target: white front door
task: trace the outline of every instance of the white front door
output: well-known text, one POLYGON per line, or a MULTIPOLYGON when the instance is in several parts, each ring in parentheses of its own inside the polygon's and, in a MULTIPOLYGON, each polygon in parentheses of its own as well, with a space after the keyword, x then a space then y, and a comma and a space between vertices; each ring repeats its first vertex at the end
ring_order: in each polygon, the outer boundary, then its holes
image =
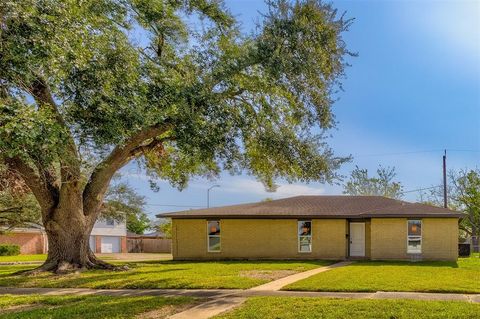
POLYGON ((350 242, 350 256, 355 257, 364 257, 365 255, 365 223, 359 223, 353 222, 355 223, 350 223, 350 236, 349 234, 350 242))

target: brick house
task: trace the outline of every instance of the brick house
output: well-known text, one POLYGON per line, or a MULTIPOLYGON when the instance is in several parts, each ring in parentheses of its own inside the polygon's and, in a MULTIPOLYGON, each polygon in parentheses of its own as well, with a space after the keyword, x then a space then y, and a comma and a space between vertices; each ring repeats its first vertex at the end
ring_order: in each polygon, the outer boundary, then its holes
POLYGON ((5 234, 0 234, 0 244, 9 244, 16 245, 20 246, 20 254, 45 254, 48 249, 48 242, 47 237, 44 231, 40 228, 31 227, 29 228, 16 228, 9 232, 5 234))
POLYGON ((177 212, 156 215, 161 218, 168 217, 172 218, 173 258, 177 260, 254 259, 321 259, 422 260, 456 260, 458 256, 459 219, 463 214, 443 208, 391 199, 379 196, 299 196, 284 199, 247 204, 177 212))
MULTIPOLYGON (((90 248, 95 253, 126 253, 127 249, 126 234, 127 236, 126 222, 119 222, 112 219, 98 220, 95 224, 89 239, 90 248)), ((12 244, 19 245, 21 254, 45 254, 48 250, 48 242, 47 237, 43 229, 38 227, 31 227, 29 228, 16 228, 0 236, 0 244, 12 244)))

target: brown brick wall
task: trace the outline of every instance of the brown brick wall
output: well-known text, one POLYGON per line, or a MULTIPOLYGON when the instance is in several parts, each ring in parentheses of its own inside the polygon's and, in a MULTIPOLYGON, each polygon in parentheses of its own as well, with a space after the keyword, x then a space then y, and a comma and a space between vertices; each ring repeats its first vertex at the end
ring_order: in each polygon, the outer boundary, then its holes
POLYGON ((101 253, 101 238, 102 236, 95 235, 95 253, 101 253))
POLYGON ((173 219, 173 254, 175 259, 303 259, 344 259, 346 251, 346 232, 347 222, 343 219, 312 219, 312 253, 298 253, 297 219, 221 219, 221 252, 207 252, 207 221, 203 219, 173 219))
MULTIPOLYGON (((425 260, 456 260, 458 256, 458 218, 422 218, 422 252, 419 257, 425 260)), ((407 218, 372 218, 371 223, 371 258, 379 260, 384 259, 400 259, 408 260, 414 256, 407 254, 407 218)))
POLYGON ((365 257, 367 258, 371 258, 371 223, 370 221, 366 221, 365 224, 365 257))
POLYGON ((46 253, 46 247, 44 247, 45 243, 43 235, 40 233, 23 233, 19 232, 17 233, 13 233, 2 235, 0 235, 0 244, 8 244, 19 245, 21 254, 39 254, 46 253))
POLYGON ((121 253, 125 253, 129 252, 127 250, 127 238, 124 236, 122 236, 121 239, 120 250, 121 248, 121 253))
MULTIPOLYGON (((173 219, 173 259, 342 259, 346 258, 347 242, 346 236, 348 224, 346 219, 312 219, 312 253, 299 253, 297 237, 297 219, 221 219, 221 252, 207 252, 207 219, 173 219)), ((376 260, 410 260, 412 255, 407 254, 407 218, 373 218, 365 223, 365 231, 366 257, 376 260)), ((423 231, 421 259, 430 260, 457 260, 458 231, 458 218, 423 218, 423 231)))
POLYGON ((422 224, 423 228, 422 249, 422 254, 423 258, 429 260, 433 259, 450 260, 456 260, 458 257, 458 237, 459 235, 458 218, 424 218, 422 224))

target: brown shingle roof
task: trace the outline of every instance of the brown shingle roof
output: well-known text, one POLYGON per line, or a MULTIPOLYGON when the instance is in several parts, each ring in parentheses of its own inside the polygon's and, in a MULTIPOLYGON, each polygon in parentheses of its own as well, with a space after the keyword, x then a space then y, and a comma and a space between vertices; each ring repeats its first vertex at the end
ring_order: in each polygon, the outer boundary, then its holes
POLYGON ((253 203, 176 212, 163 214, 158 214, 157 217, 187 218, 301 218, 359 218, 382 217, 454 217, 461 218, 463 214, 449 209, 423 204, 407 202, 388 198, 380 196, 341 196, 300 196, 276 200, 253 203))

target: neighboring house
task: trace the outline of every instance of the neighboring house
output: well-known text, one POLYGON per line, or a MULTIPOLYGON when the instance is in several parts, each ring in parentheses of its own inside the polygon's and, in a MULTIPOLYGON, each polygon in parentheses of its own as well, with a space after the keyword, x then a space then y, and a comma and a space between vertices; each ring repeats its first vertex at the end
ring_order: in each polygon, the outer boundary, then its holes
POLYGON ((36 226, 32 226, 28 228, 16 228, 9 230, 4 234, 0 234, 0 244, 9 244, 16 245, 20 246, 20 254, 43 254, 47 253, 48 249, 48 240, 45 232, 42 227, 36 226))
POLYGON ((125 220, 120 222, 110 218, 105 219, 99 219, 95 224, 90 236, 90 246, 91 250, 95 253, 127 253, 127 245, 126 241, 127 237, 127 232, 125 220))
POLYGON ((456 260, 458 256, 458 223, 463 214, 443 208, 391 199, 379 196, 300 196, 291 198, 247 204, 177 212, 156 215, 161 218, 172 217, 173 256, 175 260, 247 259, 321 259, 422 260, 456 260))
MULTIPOLYGON (((118 222, 112 219, 106 219, 104 220, 98 220, 95 224, 90 236, 89 241, 90 247, 94 253, 123 253, 127 252, 126 238, 127 234, 126 226, 125 222, 118 222)), ((15 228, 0 236, 0 244, 10 244, 19 245, 21 254, 45 254, 48 250, 48 240, 43 227, 36 226, 25 228, 15 228)))

